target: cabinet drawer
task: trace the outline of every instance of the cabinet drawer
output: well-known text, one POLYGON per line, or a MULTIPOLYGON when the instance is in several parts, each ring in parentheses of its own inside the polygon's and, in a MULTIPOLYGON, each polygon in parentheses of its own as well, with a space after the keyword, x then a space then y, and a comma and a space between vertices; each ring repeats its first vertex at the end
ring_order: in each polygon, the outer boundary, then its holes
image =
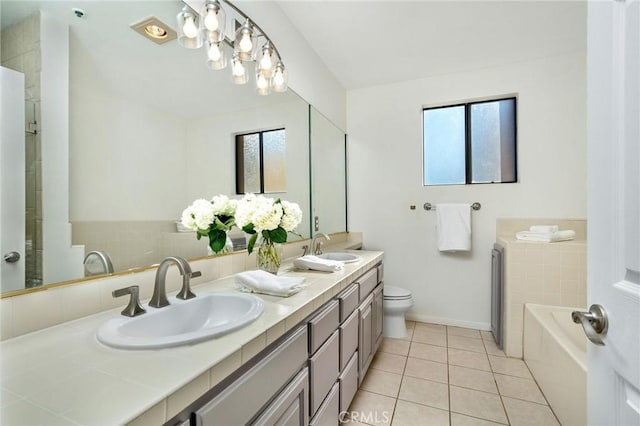
POLYGON ((341 412, 347 411, 357 391, 358 387, 358 354, 356 351, 353 355, 342 372, 339 377, 340 393, 340 404, 339 411, 341 412))
POLYGON ((339 387, 338 383, 335 383, 329 394, 315 416, 310 422, 310 426, 337 426, 339 421, 338 419, 339 415, 339 387))
POLYGON ((307 425, 309 420, 308 416, 307 407, 309 384, 308 377, 308 368, 303 369, 263 412, 252 424, 256 426, 268 425, 291 426, 307 425))
POLYGON ((357 281, 359 284, 360 291, 359 292, 359 297, 360 301, 364 300, 371 292, 376 286, 378 281, 377 278, 378 274, 377 273, 377 269, 373 268, 360 277, 357 281))
POLYGON ((251 420, 271 398, 291 380, 303 367, 307 358, 307 327, 300 327, 255 365, 215 396, 208 402, 194 413, 196 426, 224 424, 245 424, 251 420))
POLYGON ((347 363, 353 354, 357 350, 358 344, 358 311, 356 310, 339 326, 340 336, 340 371, 343 371, 347 363))
POLYGON ((344 322, 349 316, 357 307, 359 303, 359 287, 357 283, 353 283, 342 291, 337 297, 339 304, 340 313, 339 318, 340 323, 344 322))
POLYGON ((339 374, 339 332, 336 330, 327 341, 309 360, 310 380, 310 416, 314 415, 337 379, 339 374))
POLYGON ((309 345, 309 354, 314 354, 318 349, 337 328, 339 323, 339 304, 337 300, 332 300, 316 315, 308 321, 309 345))

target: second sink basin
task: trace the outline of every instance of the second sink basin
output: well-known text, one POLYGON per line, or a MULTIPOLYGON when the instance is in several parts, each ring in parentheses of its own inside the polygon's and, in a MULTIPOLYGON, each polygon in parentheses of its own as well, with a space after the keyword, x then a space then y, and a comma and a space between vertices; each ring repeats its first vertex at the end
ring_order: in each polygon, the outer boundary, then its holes
POLYGON ((153 349, 170 347, 199 342, 233 331, 257 319, 263 311, 263 302, 257 297, 249 294, 229 293, 205 293, 186 301, 174 299, 171 305, 159 309, 148 308, 147 313, 133 318, 121 316, 108 320, 98 328, 97 337, 99 341, 109 346, 124 349, 153 349))
POLYGON ((330 260, 340 261, 344 263, 352 263, 360 261, 361 257, 357 255, 351 253, 341 252, 327 252, 329 253, 324 253, 318 256, 318 257, 323 259, 330 260))

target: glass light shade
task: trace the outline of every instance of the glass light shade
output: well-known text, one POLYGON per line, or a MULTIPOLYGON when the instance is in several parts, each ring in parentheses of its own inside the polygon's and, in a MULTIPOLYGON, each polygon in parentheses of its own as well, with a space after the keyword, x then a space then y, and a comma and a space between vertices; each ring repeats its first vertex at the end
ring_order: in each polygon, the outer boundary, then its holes
POLYGON ((202 35, 199 29, 199 16, 189 8, 186 5, 177 16, 177 37, 180 44, 186 48, 195 49, 202 47, 203 43, 202 35))
POLYGON ((226 55, 221 42, 213 41, 209 40, 206 45, 207 47, 207 64, 211 69, 218 70, 225 68, 227 64, 227 60, 226 55))
POLYGON ((234 54, 232 60, 231 66, 232 78, 232 82, 239 85, 246 84, 248 80, 248 74, 246 66, 237 54, 234 54))
POLYGON ((288 74, 286 69, 282 61, 278 61, 273 72, 273 75, 271 80, 271 84, 275 92, 285 92, 288 87, 288 74))
POLYGON ((274 49, 270 42, 271 41, 267 41, 258 52, 257 59, 256 57, 257 65, 257 69, 261 72, 267 77, 271 77, 272 73, 277 61, 277 57, 274 49))
POLYGON ((255 59, 256 41, 255 32, 248 18, 241 27, 236 32, 234 42, 234 53, 239 55, 240 59, 243 61, 251 61, 255 59))
POLYGON ((270 77, 265 75, 264 73, 257 69, 256 74, 256 92, 260 95, 265 96, 271 94, 271 81, 270 77))
POLYGON ((207 0, 200 11, 200 30, 205 40, 222 41, 224 38, 224 34, 226 23, 226 13, 217 0, 207 0))

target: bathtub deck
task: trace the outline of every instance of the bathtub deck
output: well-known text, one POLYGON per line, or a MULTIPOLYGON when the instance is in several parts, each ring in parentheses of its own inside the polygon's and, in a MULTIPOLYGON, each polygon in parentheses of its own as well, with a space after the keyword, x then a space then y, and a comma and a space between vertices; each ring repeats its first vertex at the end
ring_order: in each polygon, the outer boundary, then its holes
POLYGON ((560 425, 532 377, 525 363, 520 359, 506 358, 503 352, 497 348, 489 332, 432 324, 408 322, 409 336, 405 339, 393 339, 385 338, 350 408, 344 415, 352 418, 344 424, 386 425, 390 424, 402 426, 417 425, 437 426, 442 425, 460 426, 469 425, 560 425))

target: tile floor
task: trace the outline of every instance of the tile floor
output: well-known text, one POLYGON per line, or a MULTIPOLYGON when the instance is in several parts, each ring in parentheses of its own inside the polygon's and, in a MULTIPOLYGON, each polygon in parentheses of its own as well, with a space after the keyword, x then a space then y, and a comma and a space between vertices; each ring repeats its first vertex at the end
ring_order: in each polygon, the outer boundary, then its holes
POLYGON ((343 424, 350 425, 442 426, 485 426, 494 425, 533 426, 560 425, 523 361, 519 359, 505 357, 504 353, 498 348, 489 332, 463 328, 423 323, 407 322, 409 335, 406 339, 384 339, 351 406, 343 424))

